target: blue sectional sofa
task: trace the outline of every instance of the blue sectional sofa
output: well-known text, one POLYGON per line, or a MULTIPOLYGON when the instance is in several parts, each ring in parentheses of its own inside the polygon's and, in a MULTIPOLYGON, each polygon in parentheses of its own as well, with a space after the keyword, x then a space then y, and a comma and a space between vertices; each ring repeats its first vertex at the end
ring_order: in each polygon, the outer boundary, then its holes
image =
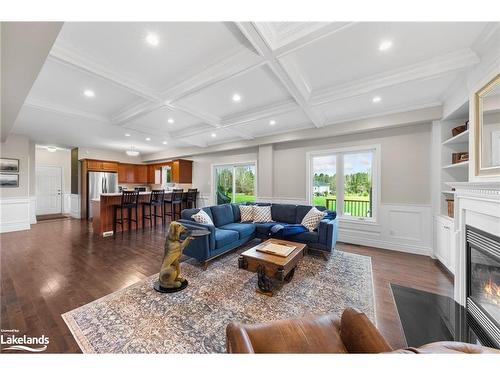
MULTIPOLYGON (((299 224, 312 206, 283 204, 267 204, 259 203, 259 205, 270 205, 273 222, 269 223, 263 223, 241 222, 239 204, 225 204, 202 208, 210 217, 215 225, 199 224, 190 217, 201 209, 186 209, 182 211, 179 222, 189 229, 205 229, 209 231, 210 235, 198 238, 190 243, 184 251, 185 254, 202 262, 206 262, 216 257, 234 249, 244 244, 254 238, 267 239, 272 237, 271 226, 278 224, 299 224)), ((331 220, 325 219, 321 221, 318 228, 313 232, 300 233, 286 238, 288 240, 307 244, 310 249, 330 252, 334 250, 338 231, 338 218, 331 220)), ((325 210, 325 207, 317 206, 321 210, 325 210)))

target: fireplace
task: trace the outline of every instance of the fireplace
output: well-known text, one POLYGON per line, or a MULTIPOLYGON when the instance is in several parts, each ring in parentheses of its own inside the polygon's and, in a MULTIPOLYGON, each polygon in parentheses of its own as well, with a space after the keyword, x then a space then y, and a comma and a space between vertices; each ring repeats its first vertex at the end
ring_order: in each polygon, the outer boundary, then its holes
POLYGON ((496 347, 500 347, 500 238, 470 226, 466 226, 466 233, 467 255, 466 259, 467 277, 467 297, 466 306, 468 311, 486 335, 485 340, 493 342, 496 347))

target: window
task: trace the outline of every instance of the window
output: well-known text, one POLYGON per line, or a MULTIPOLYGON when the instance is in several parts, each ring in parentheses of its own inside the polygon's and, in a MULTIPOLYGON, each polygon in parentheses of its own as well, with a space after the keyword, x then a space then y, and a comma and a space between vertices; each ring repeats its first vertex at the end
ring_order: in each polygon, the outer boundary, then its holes
POLYGON ((374 220, 378 199, 377 191, 378 165, 377 159, 379 146, 371 146, 373 147, 353 148, 316 152, 309 154, 309 165, 311 178, 309 184, 309 199, 312 204, 326 207, 331 210, 335 210, 340 217, 347 219, 374 220))
POLYGON ((214 193, 215 195, 214 200, 217 205, 228 203, 235 203, 254 202, 256 198, 256 163, 244 163, 246 164, 224 165, 214 166, 214 193))

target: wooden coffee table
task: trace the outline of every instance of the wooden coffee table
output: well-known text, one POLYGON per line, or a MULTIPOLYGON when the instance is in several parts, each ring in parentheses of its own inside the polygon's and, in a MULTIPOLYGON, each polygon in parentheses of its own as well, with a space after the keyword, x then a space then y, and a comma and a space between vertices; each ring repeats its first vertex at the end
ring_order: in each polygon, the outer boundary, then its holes
POLYGON ((238 263, 239 268, 258 273, 258 292, 272 297, 273 291, 276 287, 289 282, 293 277, 296 268, 300 261, 305 255, 306 248, 305 244, 276 239, 270 239, 242 253, 239 258, 238 263), (290 246, 295 246, 295 250, 286 257, 278 256, 256 250, 265 243, 272 243, 290 246))

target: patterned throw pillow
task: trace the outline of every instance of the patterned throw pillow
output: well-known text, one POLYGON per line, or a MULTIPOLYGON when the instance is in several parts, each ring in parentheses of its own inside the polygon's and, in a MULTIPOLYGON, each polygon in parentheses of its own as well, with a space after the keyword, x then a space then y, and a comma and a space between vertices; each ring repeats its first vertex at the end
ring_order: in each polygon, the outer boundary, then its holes
POLYGON ((309 211, 304 217, 301 223, 304 227, 305 227, 311 232, 315 230, 318 226, 321 220, 326 216, 326 212, 319 211, 316 207, 312 207, 309 211))
POLYGON ((252 222, 254 219, 254 206, 252 205, 240 205, 239 208, 240 208, 241 218, 241 222, 252 222))
POLYGON ((271 210, 271 206, 254 206, 254 222, 258 222, 262 223, 263 222, 272 222, 271 210))
POLYGON ((200 210, 199 212, 190 217, 198 223, 210 225, 214 225, 210 217, 204 210, 200 210))

